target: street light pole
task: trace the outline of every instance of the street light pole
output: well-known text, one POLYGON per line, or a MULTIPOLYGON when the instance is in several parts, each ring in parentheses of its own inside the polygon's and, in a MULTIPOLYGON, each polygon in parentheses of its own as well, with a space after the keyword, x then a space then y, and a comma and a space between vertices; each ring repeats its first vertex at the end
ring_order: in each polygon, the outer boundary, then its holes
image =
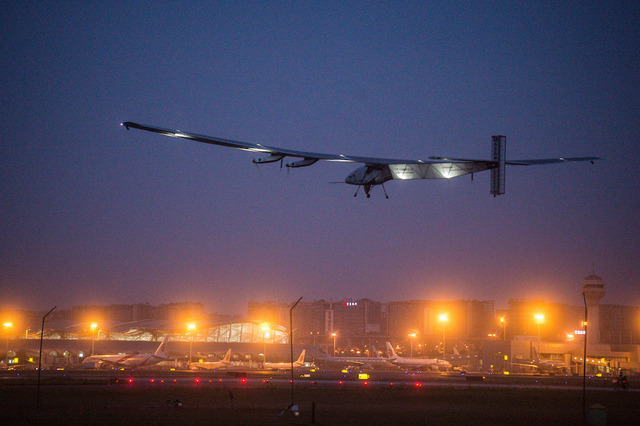
POLYGON ((8 361, 9 343, 9 328, 13 326, 13 323, 11 322, 5 322, 3 325, 5 329, 6 337, 6 348, 5 365, 9 366, 8 365, 8 361))
POLYGON ((95 323, 91 323, 90 327, 92 332, 92 348, 91 355, 94 355, 95 339, 95 329, 97 328, 98 324, 94 322, 95 323))
POLYGON ((443 338, 442 351, 443 359, 446 355, 446 340, 445 329, 446 323, 448 320, 448 314, 444 313, 445 314, 441 314, 439 318, 442 323, 443 331, 443 338))
POLYGON ((46 317, 50 314, 56 309, 57 305, 56 304, 49 312, 43 316, 42 321, 41 333, 40 338, 39 354, 38 369, 37 392, 36 406, 39 410, 40 392, 40 381, 42 361, 42 348, 43 344, 44 326, 46 317))
POLYGON ((189 325, 188 323, 188 330, 190 330, 191 337, 190 342, 189 351, 189 355, 188 366, 190 370, 190 367, 192 359, 192 346, 194 338, 193 331, 194 331, 196 327, 194 323, 190 323, 189 325))
POLYGON ((542 314, 535 314, 534 317, 537 323, 538 327, 538 355, 540 352, 540 343, 541 339, 540 328, 541 324, 544 320, 544 315, 542 314))
POLYGON ((588 314, 586 297, 583 291, 584 313, 584 320, 583 324, 584 328, 584 341, 583 364, 583 408, 582 406, 583 414, 583 420, 586 420, 586 372, 587 350, 587 338, 588 314))
POLYGON ((409 334, 410 340, 410 356, 412 359, 413 355, 413 340, 416 336, 416 332, 413 332, 409 334))
POLYGON ((336 335, 337 335, 334 331, 331 335, 333 336, 333 357, 335 357, 336 347, 336 335))
POLYGON ((443 359, 446 355, 446 344, 445 327, 445 322, 443 322, 443 359))
POLYGON ((269 325, 265 323, 265 324, 262 325, 263 335, 263 367, 266 362, 266 342, 267 332, 269 329, 269 325))
POLYGON ((287 408, 297 416, 298 411, 298 407, 294 404, 294 371, 293 348, 293 323, 292 318, 294 309, 298 304, 302 298, 301 296, 293 305, 290 309, 290 325, 289 330, 290 352, 291 374, 291 405, 287 408))

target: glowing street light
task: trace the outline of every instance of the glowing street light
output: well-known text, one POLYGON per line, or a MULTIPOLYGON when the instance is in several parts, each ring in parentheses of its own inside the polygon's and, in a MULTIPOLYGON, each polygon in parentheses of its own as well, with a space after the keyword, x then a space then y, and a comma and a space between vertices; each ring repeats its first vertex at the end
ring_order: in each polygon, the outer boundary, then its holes
POLYGON ((446 354, 445 326, 448 321, 448 313, 444 313, 439 316, 439 321, 442 322, 443 338, 443 347, 442 345, 443 353, 443 358, 446 354))
POLYGON ((95 331, 98 326, 98 324, 94 322, 90 324, 90 326, 92 333, 92 348, 91 355, 94 355, 95 341, 95 331))
POLYGON ((412 358, 413 356, 413 340, 417 335, 417 333, 415 332, 413 332, 407 335, 410 337, 411 347, 410 357, 412 358))
POLYGON ((500 318, 500 323, 502 324, 503 330, 503 340, 506 340, 506 324, 505 317, 503 316, 501 317, 500 318))
POLYGON ((336 346, 336 338, 337 334, 338 333, 335 332, 331 333, 331 335, 333 338, 333 355, 335 358, 336 346))

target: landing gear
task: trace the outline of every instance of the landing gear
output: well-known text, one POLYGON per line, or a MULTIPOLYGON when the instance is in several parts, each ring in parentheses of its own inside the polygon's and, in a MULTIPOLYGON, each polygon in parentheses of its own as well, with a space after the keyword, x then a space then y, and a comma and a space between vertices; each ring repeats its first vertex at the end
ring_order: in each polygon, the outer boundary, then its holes
MULTIPOLYGON (((355 193, 354 192, 354 197, 357 197, 359 189, 363 186, 367 198, 371 198, 370 191, 374 185, 358 185, 358 187, 355 193)), ((386 199, 389 199, 389 197, 384 186, 384 184, 381 184, 386 199)))

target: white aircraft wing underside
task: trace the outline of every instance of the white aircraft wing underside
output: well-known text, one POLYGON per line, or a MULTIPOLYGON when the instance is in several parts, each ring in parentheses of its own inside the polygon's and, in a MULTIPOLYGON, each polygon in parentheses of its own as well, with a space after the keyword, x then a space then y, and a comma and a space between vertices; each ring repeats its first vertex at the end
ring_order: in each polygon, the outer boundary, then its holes
POLYGON ((404 180, 417 179, 447 179, 467 174, 483 171, 497 166, 497 163, 485 161, 476 161, 472 162, 442 162, 423 164, 390 164, 389 169, 394 179, 404 180))
POLYGON ((128 129, 133 128, 161 134, 172 137, 177 137, 204 143, 229 147, 247 151, 292 157, 329 161, 359 163, 377 165, 402 164, 425 164, 440 163, 443 161, 435 160, 411 160, 367 157, 300 151, 283 148, 279 148, 255 143, 237 141, 185 132, 130 122, 125 122, 121 124, 128 129))

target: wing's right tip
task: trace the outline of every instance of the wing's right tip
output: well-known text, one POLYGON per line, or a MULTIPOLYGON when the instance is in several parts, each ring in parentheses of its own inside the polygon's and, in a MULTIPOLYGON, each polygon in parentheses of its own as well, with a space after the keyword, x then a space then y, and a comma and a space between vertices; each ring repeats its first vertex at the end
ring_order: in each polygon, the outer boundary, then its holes
POLYGON ((130 130, 129 129, 130 122, 122 122, 121 121, 120 126, 122 126, 126 128, 126 130, 130 130))

